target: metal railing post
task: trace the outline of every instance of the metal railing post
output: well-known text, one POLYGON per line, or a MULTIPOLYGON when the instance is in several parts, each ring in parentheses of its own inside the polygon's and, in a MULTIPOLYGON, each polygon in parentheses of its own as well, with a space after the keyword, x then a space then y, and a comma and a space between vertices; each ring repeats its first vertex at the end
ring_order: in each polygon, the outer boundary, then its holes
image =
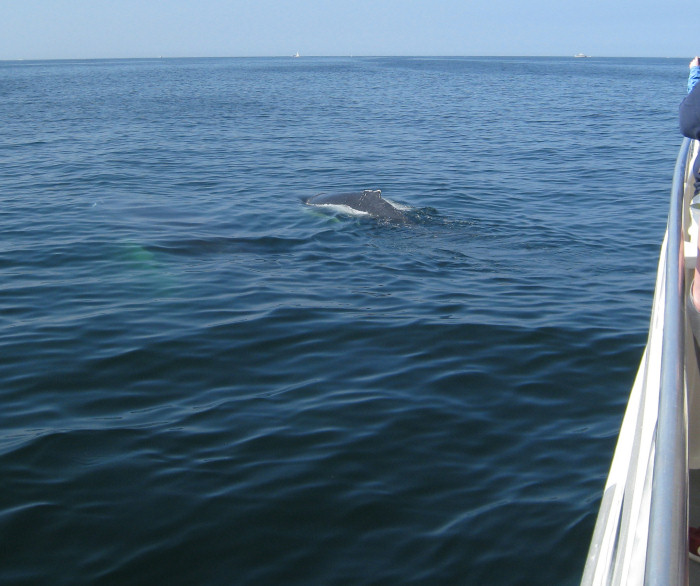
POLYGON ((679 153, 674 174, 668 222, 667 273, 666 278, 663 344, 661 363, 661 386, 659 398, 659 410, 656 432, 651 508, 645 577, 645 585, 652 586, 688 584, 688 477, 686 403, 684 384, 684 340, 685 336, 684 307, 685 284, 682 227, 682 208, 685 178, 690 140, 685 138, 679 153))

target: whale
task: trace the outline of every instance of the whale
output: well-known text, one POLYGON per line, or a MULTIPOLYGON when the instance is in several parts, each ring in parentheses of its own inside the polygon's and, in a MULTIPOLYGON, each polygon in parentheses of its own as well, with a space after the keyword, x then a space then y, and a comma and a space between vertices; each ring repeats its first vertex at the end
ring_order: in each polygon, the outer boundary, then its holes
POLYGON ((356 211, 364 213, 374 218, 382 219, 399 222, 407 222, 407 215, 400 209, 381 197, 381 190, 371 190, 367 189, 360 192, 356 192, 333 194, 319 194, 305 200, 306 205, 319 206, 344 206, 356 211))

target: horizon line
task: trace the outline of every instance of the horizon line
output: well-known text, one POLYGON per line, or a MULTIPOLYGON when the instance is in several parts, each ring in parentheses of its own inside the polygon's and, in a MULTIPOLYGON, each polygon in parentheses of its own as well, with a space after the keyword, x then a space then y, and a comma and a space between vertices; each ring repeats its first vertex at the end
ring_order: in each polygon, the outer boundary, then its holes
MULTIPOLYGON (((432 58, 450 58, 454 59, 461 58, 578 58, 582 54, 536 55, 522 55, 490 54, 476 55, 420 54, 400 54, 372 55, 340 54, 318 55, 295 55, 281 54, 279 55, 213 55, 183 56, 159 55, 155 56, 87 57, 50 57, 38 58, 34 57, 22 58, 0 58, 0 62, 45 61, 98 61, 121 60, 148 60, 171 59, 254 59, 303 58, 432 58)), ((590 55, 584 54, 584 58, 623 59, 686 59, 688 56, 641 56, 619 55, 590 55)))

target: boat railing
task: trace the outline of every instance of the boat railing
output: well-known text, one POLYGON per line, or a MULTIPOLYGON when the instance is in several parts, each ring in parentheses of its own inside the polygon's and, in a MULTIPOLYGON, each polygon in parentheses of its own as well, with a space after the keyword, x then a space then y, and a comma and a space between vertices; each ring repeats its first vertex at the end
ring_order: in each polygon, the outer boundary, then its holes
POLYGON ((683 207, 690 141, 687 137, 682 144, 674 171, 667 231, 666 266, 664 320, 661 366, 661 384, 655 447, 645 585, 674 584, 687 584, 688 566, 688 486, 687 419, 684 371, 685 341, 685 264, 683 230, 683 207))
POLYGON ((660 255, 648 342, 630 396, 601 502, 581 584, 585 586, 609 584, 685 585, 688 577, 688 476, 686 398, 684 369, 685 351, 685 290, 683 213, 691 140, 684 139, 677 158, 671 192, 667 230, 660 255))

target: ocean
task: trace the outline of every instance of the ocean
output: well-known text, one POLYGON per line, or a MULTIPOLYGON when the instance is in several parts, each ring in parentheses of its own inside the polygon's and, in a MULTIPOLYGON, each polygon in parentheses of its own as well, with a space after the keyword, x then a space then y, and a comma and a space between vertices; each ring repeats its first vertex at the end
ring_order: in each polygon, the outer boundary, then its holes
POLYGON ((303 58, 0 61, 0 461, 0 584, 358 584, 565 585, 579 582, 623 412, 646 339, 655 275, 678 146, 677 107, 685 92, 687 59, 537 58, 303 58), (383 197, 409 207, 409 223, 396 223, 307 206, 310 195, 381 188, 383 197))

